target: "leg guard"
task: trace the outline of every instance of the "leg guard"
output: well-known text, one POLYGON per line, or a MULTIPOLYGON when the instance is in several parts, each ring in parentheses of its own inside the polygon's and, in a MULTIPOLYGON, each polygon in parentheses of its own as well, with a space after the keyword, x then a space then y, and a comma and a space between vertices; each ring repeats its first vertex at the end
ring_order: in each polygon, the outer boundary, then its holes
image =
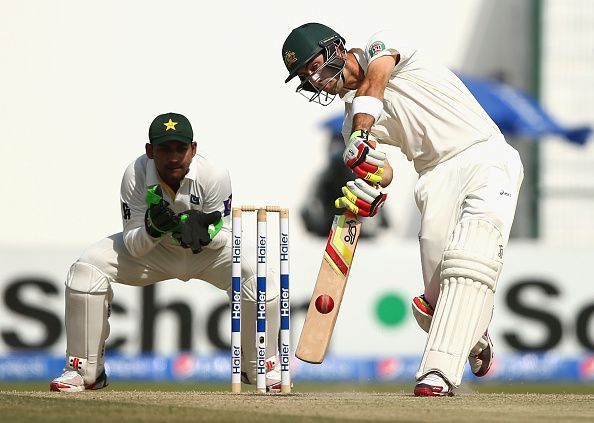
MULTIPOLYGON (((483 376, 486 374, 484 360, 481 356, 485 354, 485 349, 489 348, 488 354, 492 356, 493 352, 492 353, 493 346, 487 332, 485 333, 472 348, 468 357, 468 361, 473 373, 478 376, 483 376)), ((418 297, 414 297, 411 304, 413 316, 421 329, 428 333, 431 325, 435 311, 431 304, 426 300, 424 295, 419 295, 418 297)))
POLYGON ((429 336, 419 371, 416 376, 418 380, 433 370, 443 375, 453 385, 458 386, 461 382, 464 366, 472 347, 476 345, 486 331, 492 316, 494 296, 497 281, 502 264, 503 252, 503 239, 499 230, 490 222, 477 219, 468 219, 459 223, 454 230, 453 236, 444 254, 441 271, 441 280, 440 293, 429 332, 429 336))
MULTIPOLYGON (((257 295, 256 278, 257 277, 253 276, 244 282, 242 289, 242 297, 243 303, 242 308, 241 329, 242 357, 242 371, 247 377, 247 379, 251 384, 256 382, 257 351, 256 346, 256 299, 257 295)), ((266 320, 266 360, 277 362, 276 356, 278 351, 278 340, 280 325, 279 296, 275 281, 275 275, 269 272, 267 277, 266 320)))
POLYGON ((83 377, 85 385, 92 385, 104 371, 104 353, 105 341, 109 334, 109 325, 108 320, 113 293, 107 276, 93 265, 81 262, 76 262, 71 267, 66 280, 65 305, 65 321, 67 340, 67 358, 66 369, 76 370, 83 377))

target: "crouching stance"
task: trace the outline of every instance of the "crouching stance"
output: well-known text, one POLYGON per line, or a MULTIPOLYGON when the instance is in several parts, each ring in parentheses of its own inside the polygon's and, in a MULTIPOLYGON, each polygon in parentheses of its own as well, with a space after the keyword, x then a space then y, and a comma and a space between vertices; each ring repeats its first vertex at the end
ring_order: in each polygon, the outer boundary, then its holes
MULTIPOLYGON (((121 187, 121 200, 123 232, 108 237, 89 247, 71 267, 66 279, 65 300, 65 321, 67 338, 66 363, 63 374, 49 383, 52 391, 74 392, 103 388, 109 384, 105 370, 105 342, 109 334, 109 317, 112 298, 112 282, 140 287, 171 279, 189 280, 197 278, 231 294, 231 237, 230 233, 231 183, 227 170, 216 167, 197 153, 190 122, 183 115, 168 113, 156 117, 149 128, 149 141, 145 147, 146 153, 129 165, 124 174, 121 187)), ((272 276, 269 274, 267 290, 268 313, 267 332, 267 388, 273 391, 280 390, 280 374, 276 348, 278 335, 278 292, 272 276)), ((243 319, 248 323, 256 320, 256 284, 255 269, 250 265, 254 260, 244 259, 242 267, 243 319)), ((255 325, 246 323, 242 332, 242 370, 245 382, 254 384, 256 371, 255 325)))

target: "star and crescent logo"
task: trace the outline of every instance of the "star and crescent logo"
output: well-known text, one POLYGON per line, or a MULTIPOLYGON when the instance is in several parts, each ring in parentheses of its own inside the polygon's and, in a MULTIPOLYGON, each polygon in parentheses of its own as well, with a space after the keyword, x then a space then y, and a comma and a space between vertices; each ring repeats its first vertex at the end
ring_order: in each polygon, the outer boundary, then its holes
POLYGON ((163 126, 164 124, 166 128, 165 130, 167 131, 171 129, 175 131, 176 130, 175 125, 179 124, 177 123, 179 122, 173 122, 171 118, 170 118, 168 122, 163 123, 163 126))

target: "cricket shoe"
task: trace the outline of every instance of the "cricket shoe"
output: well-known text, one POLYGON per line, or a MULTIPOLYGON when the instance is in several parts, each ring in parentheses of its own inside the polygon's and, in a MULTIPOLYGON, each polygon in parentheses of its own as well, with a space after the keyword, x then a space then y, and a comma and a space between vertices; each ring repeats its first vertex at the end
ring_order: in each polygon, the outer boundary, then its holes
POLYGON ((85 385, 83 378, 79 373, 73 370, 65 370, 63 374, 50 382, 50 391, 69 392, 80 392, 86 390, 97 390, 106 387, 109 383, 105 370, 101 373, 94 383, 85 385))
POLYGON ((414 389, 414 396, 454 396, 454 388, 437 372, 430 372, 421 378, 417 383, 414 389))
MULTIPOLYGON (((469 355, 468 360, 473 374, 478 377, 485 376, 490 369, 493 359, 493 345, 487 331, 472 349, 469 355)), ((413 314, 418 324, 425 332, 429 332, 432 318, 434 313, 434 308, 428 303, 423 294, 413 298, 412 304, 413 314)))
MULTIPOLYGON (((267 359, 265 364, 266 368, 266 392, 273 393, 277 393, 281 392, 281 368, 280 363, 275 357, 267 359)), ((241 375, 242 382, 248 384, 254 384, 248 377, 246 372, 242 372, 241 375)), ((293 384, 291 381, 291 388, 293 388, 293 384)))

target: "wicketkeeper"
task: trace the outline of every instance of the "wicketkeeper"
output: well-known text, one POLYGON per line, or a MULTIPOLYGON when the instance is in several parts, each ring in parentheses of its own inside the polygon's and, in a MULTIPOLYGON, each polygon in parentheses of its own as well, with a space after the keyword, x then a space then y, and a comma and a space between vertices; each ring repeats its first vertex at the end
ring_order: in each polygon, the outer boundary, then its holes
POLYGON ((353 170, 357 179, 346 184, 336 204, 364 217, 373 217, 386 200, 384 188, 392 181, 393 171, 376 143, 397 146, 414 165, 419 177, 415 190, 415 199, 421 214, 420 245, 425 294, 413 299, 413 312, 421 327, 429 333, 414 392, 418 396, 450 396, 460 384, 467 357, 474 375, 483 376, 491 365, 493 350, 487 330, 492 315, 494 294, 515 212, 518 194, 523 177, 523 168, 518 153, 507 144, 499 129, 460 80, 448 69, 430 60, 419 51, 400 45, 390 32, 381 32, 372 36, 364 48, 345 49, 345 39, 326 25, 310 22, 294 29, 283 43, 282 56, 289 75, 285 83, 298 76, 300 83, 296 90, 310 100, 327 106, 338 94, 346 104, 343 134, 346 144, 344 163, 353 170))
MULTIPOLYGON (((123 176, 121 187, 121 203, 123 231, 108 237, 89 247, 71 267, 65 282, 65 322, 67 338, 66 365, 63 374, 49 383, 52 391, 74 392, 105 387, 109 382, 104 367, 105 341, 109 334, 108 320, 112 295, 111 283, 141 286, 176 278, 182 280, 201 279, 230 294, 231 276, 231 243, 230 216, 232 195, 230 178, 227 170, 214 165, 196 152, 197 148, 190 122, 182 114, 166 113, 156 117, 149 127, 149 141, 144 148, 146 152, 127 167, 123 176)), ((242 263, 243 321, 242 339, 243 351, 242 369, 244 383, 255 383, 256 367, 255 323, 256 319, 256 273, 251 263, 256 260, 243 259, 242 263)), ((277 359, 279 320, 278 292, 271 273, 267 279, 267 338, 267 386, 270 391, 280 390, 280 365, 277 359)))

